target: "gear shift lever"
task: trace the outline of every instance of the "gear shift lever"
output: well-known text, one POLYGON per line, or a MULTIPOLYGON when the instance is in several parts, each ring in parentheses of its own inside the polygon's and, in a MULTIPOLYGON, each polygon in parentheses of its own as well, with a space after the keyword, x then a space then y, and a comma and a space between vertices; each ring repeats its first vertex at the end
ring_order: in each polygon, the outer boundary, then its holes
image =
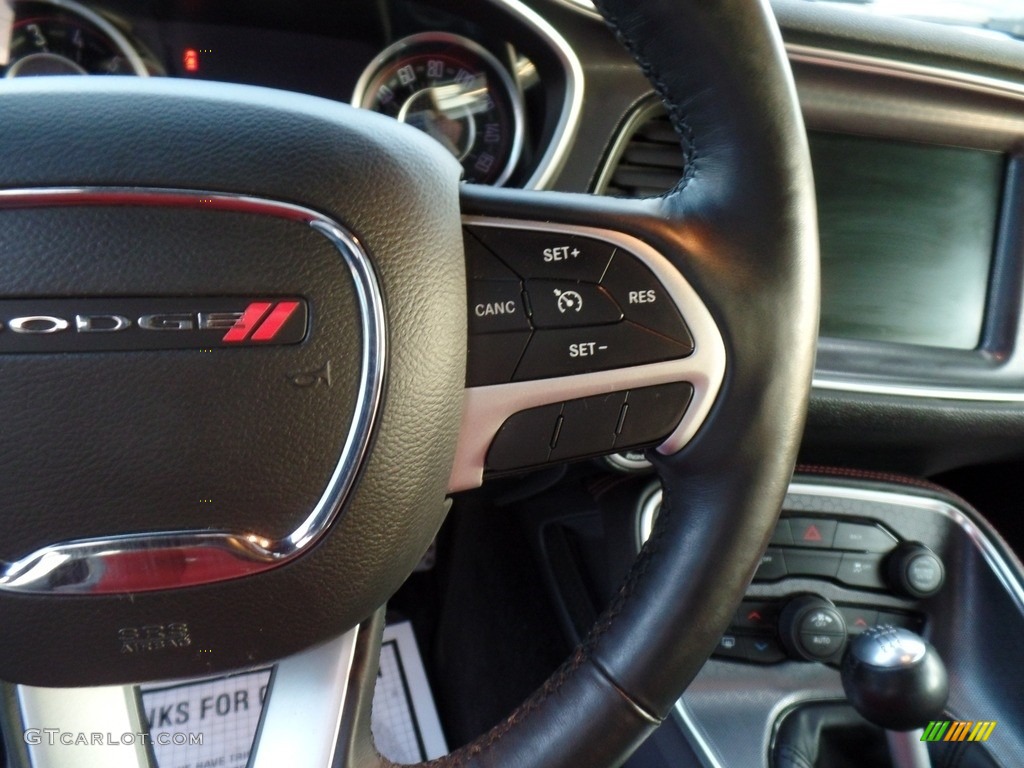
POLYGON ((925 742, 921 741, 921 729, 931 720, 940 719, 948 697, 948 681, 945 668, 935 648, 911 631, 887 626, 878 626, 858 635, 849 644, 842 660, 841 675, 843 687, 853 707, 867 720, 886 729, 891 754, 895 768, 929 768, 930 763, 925 742))

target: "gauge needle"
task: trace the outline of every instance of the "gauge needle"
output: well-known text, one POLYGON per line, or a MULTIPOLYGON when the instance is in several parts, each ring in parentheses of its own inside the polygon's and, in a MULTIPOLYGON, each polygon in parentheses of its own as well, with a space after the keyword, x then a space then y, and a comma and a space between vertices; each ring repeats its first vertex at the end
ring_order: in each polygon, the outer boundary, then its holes
POLYGON ((9 64, 11 52, 11 46, 13 27, 15 16, 12 0, 0 0, 0 67, 5 67, 9 64))
POLYGON ((442 114, 450 115, 454 113, 475 114, 486 111, 489 107, 488 98, 487 79, 485 75, 479 75, 463 83, 453 83, 424 89, 429 92, 431 101, 436 111, 442 114))

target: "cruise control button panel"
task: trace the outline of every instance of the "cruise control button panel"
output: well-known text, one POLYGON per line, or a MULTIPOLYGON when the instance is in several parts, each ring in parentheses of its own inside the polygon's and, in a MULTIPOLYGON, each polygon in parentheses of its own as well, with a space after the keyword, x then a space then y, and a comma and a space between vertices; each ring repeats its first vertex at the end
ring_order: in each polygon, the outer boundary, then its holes
POLYGON ((475 386, 567 376, 666 361, 690 356, 695 344, 686 323, 665 287, 639 258, 625 249, 597 239, 565 233, 470 225, 465 232, 467 271, 469 278, 468 327, 472 339, 466 385, 475 386), (511 339, 487 346, 474 336, 491 337, 514 332, 530 333, 525 354, 511 339), (499 361, 494 358, 498 351, 508 349, 516 360, 499 361), (486 347, 490 353, 484 357, 479 352, 486 347))

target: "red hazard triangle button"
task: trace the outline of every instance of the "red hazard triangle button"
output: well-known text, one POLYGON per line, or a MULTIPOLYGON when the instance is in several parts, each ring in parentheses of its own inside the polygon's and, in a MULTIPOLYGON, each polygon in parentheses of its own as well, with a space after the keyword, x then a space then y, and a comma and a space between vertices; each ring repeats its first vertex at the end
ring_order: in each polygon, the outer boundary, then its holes
POLYGON ((811 519, 803 519, 795 518, 790 520, 792 533, 795 544, 810 547, 827 548, 832 546, 837 527, 837 521, 817 518, 811 519))
POLYGON ((802 539, 803 541, 812 542, 820 542, 823 538, 819 529, 816 525, 812 524, 805 529, 802 539))

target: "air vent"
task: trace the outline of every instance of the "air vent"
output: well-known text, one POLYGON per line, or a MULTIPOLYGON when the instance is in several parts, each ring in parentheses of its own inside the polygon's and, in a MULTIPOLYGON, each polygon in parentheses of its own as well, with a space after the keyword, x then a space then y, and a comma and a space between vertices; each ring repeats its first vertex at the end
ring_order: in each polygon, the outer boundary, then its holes
POLYGON ((674 130, 664 109, 660 104, 653 104, 640 111, 626 126, 618 141, 617 150, 611 154, 608 165, 602 174, 598 189, 601 194, 619 197, 640 198, 660 195, 674 187, 683 174, 684 159, 679 136, 674 130))

